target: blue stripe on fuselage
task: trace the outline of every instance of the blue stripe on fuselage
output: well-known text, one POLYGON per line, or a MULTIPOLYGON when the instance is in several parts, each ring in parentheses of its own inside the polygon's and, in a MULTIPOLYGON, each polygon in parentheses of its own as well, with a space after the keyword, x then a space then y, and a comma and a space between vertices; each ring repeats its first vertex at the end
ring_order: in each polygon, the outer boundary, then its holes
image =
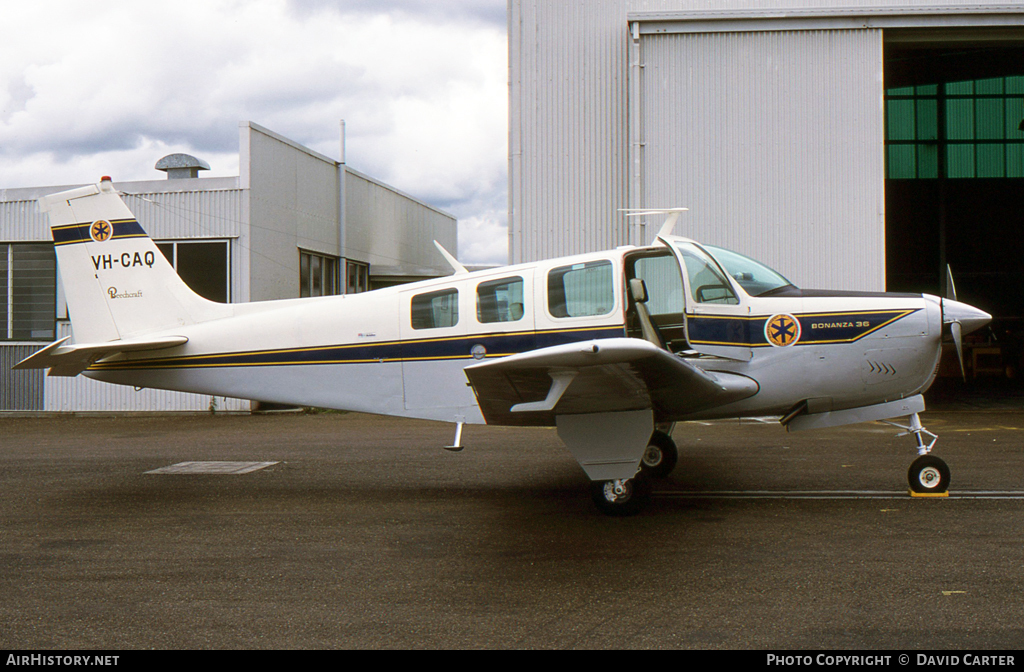
POLYGON ((115 361, 95 364, 89 371, 234 367, 284 366, 462 359, 473 359, 472 349, 479 344, 485 348, 487 357, 498 357, 566 343, 623 336, 625 331, 622 325, 592 328, 486 334, 430 339, 416 339, 378 343, 350 344, 297 348, 115 361))

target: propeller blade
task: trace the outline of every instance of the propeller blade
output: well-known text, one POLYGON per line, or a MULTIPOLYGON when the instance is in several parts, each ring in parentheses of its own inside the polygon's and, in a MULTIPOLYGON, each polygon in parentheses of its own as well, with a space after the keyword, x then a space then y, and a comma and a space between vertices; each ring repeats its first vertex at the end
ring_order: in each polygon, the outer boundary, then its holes
POLYGON ((950 266, 947 263, 946 286, 945 298, 956 300, 956 292, 955 285, 953 280, 950 266))
POLYGON ((950 329, 956 349, 964 381, 966 382, 966 373, 963 355, 962 334, 962 325, 958 322, 955 321, 950 323, 950 329))

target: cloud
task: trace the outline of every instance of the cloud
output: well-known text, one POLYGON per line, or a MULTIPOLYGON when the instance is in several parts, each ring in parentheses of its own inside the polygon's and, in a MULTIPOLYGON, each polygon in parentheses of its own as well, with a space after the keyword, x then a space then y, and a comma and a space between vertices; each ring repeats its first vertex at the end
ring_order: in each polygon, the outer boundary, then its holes
POLYGON ((290 6, 295 13, 304 14, 315 12, 334 11, 342 13, 387 14, 394 16, 403 16, 434 21, 447 22, 471 20, 494 25, 504 30, 507 22, 505 0, 291 0, 290 6))
POLYGON ((173 3, 108 2, 99 7, 75 2, 24 3, 6 9, 0 42, 0 188, 85 182, 105 173, 122 180, 159 178, 152 165, 164 154, 182 150, 210 162, 210 176, 237 175, 238 121, 250 119, 328 156, 339 157, 339 119, 348 123, 347 161, 352 166, 457 215, 463 221, 460 248, 489 257, 465 262, 498 261, 492 228, 504 226, 507 180, 507 53, 504 0, 291 2, 284 0, 208 1, 173 3), (486 244, 473 238, 483 230, 490 237, 486 244))

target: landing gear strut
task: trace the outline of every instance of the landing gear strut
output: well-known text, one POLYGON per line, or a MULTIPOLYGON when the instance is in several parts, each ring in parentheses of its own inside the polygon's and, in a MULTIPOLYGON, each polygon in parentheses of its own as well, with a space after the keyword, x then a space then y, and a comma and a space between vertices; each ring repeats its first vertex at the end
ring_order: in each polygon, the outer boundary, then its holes
POLYGON ((924 428, 921 424, 918 414, 914 413, 910 417, 910 424, 905 426, 889 421, 887 423, 905 430, 896 436, 914 435, 917 444, 918 458, 913 462, 908 471, 908 479, 911 495, 918 496, 936 495, 943 496, 947 494, 950 481, 950 469, 942 459, 930 454, 937 440, 937 436, 924 428), (930 438, 930 442, 925 446, 925 435, 930 438))

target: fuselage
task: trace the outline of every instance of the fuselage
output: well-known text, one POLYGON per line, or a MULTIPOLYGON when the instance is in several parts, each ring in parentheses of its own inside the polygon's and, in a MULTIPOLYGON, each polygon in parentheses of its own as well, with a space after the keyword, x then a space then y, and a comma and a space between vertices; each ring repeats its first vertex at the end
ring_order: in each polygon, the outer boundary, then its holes
POLYGON ((113 383, 255 399, 271 402, 473 423, 485 421, 462 369, 479 361, 571 342, 643 336, 637 323, 638 306, 627 290, 630 278, 642 278, 652 297, 645 304, 666 348, 707 371, 726 371, 756 380, 758 392, 749 398, 687 417, 657 419, 663 421, 697 418, 783 414, 807 399, 824 410, 837 410, 904 398, 926 389, 934 378, 941 350, 943 300, 925 295, 819 292, 786 288, 757 297, 759 271, 736 270, 733 258, 678 238, 647 248, 633 247, 456 275, 352 295, 232 305, 230 316, 164 331, 189 338, 184 346, 157 352, 126 353, 95 363, 85 375, 113 383))

